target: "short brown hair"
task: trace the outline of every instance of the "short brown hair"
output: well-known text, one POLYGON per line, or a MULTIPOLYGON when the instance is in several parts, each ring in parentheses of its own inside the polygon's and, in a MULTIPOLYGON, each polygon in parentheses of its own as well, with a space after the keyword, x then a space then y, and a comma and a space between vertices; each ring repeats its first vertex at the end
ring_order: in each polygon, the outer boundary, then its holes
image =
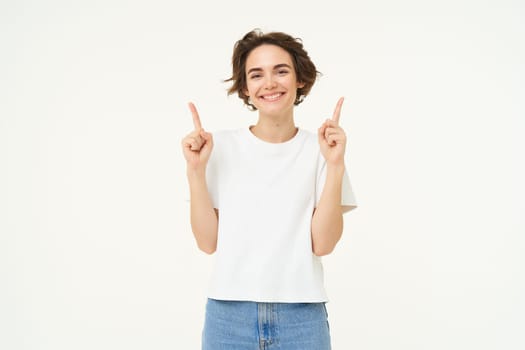
POLYGON ((291 57, 298 82, 305 85, 297 89, 296 96, 295 105, 300 104, 309 93, 319 73, 303 46, 301 39, 293 37, 283 32, 272 32, 265 34, 257 28, 245 34, 243 38, 235 43, 232 59, 232 76, 224 82, 232 81, 232 85, 228 90, 228 96, 236 92, 238 95, 251 110, 257 109, 254 105, 250 103, 249 98, 244 92, 247 87, 245 70, 247 57, 252 50, 263 44, 268 44, 277 46, 287 51, 291 57))

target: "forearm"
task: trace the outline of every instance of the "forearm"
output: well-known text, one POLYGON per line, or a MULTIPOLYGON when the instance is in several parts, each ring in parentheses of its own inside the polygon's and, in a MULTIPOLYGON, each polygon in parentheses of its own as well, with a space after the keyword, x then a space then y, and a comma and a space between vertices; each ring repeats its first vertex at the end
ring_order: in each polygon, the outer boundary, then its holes
POLYGON ((201 172, 189 171, 187 173, 190 191, 190 200, 191 224, 193 233, 197 242, 198 247, 203 251, 210 254, 215 251, 217 242, 218 220, 217 214, 213 207, 208 190, 204 171, 201 172))
POLYGON ((344 165, 339 166, 331 166, 327 164, 327 172, 326 181, 318 205, 313 214, 311 228, 313 253, 319 256, 326 255, 332 252, 340 238, 343 230, 343 219, 341 207, 341 194, 344 171, 344 165))

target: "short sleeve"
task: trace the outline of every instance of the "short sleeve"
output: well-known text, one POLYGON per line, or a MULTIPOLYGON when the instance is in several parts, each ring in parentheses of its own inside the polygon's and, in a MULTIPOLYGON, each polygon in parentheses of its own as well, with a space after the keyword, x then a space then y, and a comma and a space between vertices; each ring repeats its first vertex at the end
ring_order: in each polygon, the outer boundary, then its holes
POLYGON ((208 190, 212 204, 214 208, 219 209, 219 192, 220 174, 219 170, 220 158, 220 143, 218 139, 217 141, 214 133, 214 147, 211 154, 207 164, 206 173, 206 179, 208 190))
POLYGON ((206 178, 208 190, 212 204, 214 208, 219 209, 219 181, 218 162, 214 161, 215 157, 210 157, 207 165, 206 174, 206 178))
MULTIPOLYGON (((342 185, 341 201, 341 205, 343 208, 343 214, 357 207, 357 202, 351 184, 347 169, 345 168, 342 185)), ((316 208, 320 199, 326 180, 326 161, 322 155, 320 155, 318 163, 315 199, 315 206, 316 208)))

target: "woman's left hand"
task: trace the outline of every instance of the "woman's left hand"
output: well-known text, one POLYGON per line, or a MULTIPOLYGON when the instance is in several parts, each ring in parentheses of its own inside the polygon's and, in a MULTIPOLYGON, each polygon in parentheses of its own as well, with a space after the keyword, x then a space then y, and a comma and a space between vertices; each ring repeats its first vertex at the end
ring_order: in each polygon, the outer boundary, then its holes
POLYGON ((318 138, 321 152, 329 165, 344 165, 344 156, 346 144, 346 135, 343 129, 339 125, 340 113, 344 99, 342 96, 338 101, 333 115, 331 119, 327 119, 318 130, 318 138))

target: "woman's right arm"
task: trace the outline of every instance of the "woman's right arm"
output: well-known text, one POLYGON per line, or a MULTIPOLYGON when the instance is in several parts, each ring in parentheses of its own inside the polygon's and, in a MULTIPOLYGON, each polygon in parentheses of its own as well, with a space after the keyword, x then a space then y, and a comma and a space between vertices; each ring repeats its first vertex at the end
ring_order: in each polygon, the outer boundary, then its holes
POLYGON ((204 131, 201 125, 199 116, 194 105, 190 102, 189 106, 192 113, 195 130, 182 139, 182 146, 184 155, 187 162, 187 175, 190 191, 191 227, 199 249, 211 255, 216 250, 218 229, 218 212, 213 206, 208 190, 206 179, 206 167, 213 148, 213 141, 212 134, 204 131))
POLYGON ((187 174, 190 190, 190 195, 191 227, 199 248, 206 253, 211 254, 216 251, 218 228, 218 211, 213 207, 207 187, 205 175, 198 172, 188 170, 187 174))

